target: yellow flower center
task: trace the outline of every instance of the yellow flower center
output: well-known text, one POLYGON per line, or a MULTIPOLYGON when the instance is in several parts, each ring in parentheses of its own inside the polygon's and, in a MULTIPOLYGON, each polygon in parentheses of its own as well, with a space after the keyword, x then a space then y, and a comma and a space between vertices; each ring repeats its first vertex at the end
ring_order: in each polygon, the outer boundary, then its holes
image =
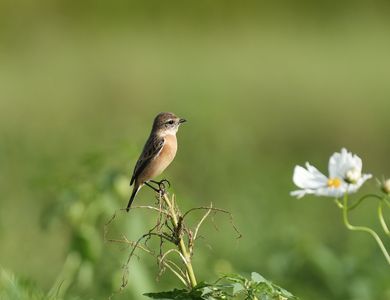
POLYGON ((327 183, 328 187, 331 187, 336 188, 340 187, 341 183, 341 180, 337 178, 329 178, 327 183))

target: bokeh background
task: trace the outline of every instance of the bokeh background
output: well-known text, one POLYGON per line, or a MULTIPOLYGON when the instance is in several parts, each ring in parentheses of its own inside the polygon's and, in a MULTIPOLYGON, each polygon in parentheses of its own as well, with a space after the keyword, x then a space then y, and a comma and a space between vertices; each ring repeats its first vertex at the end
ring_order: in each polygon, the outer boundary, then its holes
MULTIPOLYGON (((390 300, 390 269, 372 238, 363 234, 348 232, 332 199, 309 197, 299 200, 290 197, 289 192, 294 189, 291 179, 294 165, 310 161, 326 173, 328 156, 344 147, 362 156, 365 170, 379 177, 389 176, 390 46, 390 4, 386 1, 162 1, 55 1, 1 0, 0 8, 0 299, 40 299, 47 293, 68 299, 107 299, 121 284, 122 266, 129 252, 129 248, 103 241, 104 225, 119 208, 125 207, 130 191, 127 187, 131 172, 150 130, 152 120, 159 111, 171 111, 190 120, 179 132, 179 150, 175 162, 166 172, 182 210, 211 203, 231 211, 243 236, 239 241, 227 218, 215 217, 217 231, 211 223, 203 227, 194 258, 194 265, 199 280, 214 281, 221 273, 235 272, 247 275, 254 270, 304 299, 390 300)), ((156 282, 158 271, 155 259, 142 255, 131 263, 128 287, 113 299, 145 299, 141 293, 181 287, 170 274, 165 274, 156 282)), ((108 234, 114 238, 123 234, 134 240, 156 222, 156 215, 137 210, 128 214, 118 213, 108 234)), ((375 204, 368 202, 351 215, 353 223, 369 225, 379 230, 375 204)), ((135 201, 139 204, 154 204, 153 192, 144 188, 135 201)), ((375 181, 370 180, 360 193, 378 190, 375 181)))

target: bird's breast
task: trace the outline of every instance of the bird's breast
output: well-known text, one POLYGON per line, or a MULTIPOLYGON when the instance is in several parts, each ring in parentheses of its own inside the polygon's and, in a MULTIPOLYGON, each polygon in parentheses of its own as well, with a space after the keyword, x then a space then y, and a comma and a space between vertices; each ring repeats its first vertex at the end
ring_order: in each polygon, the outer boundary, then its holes
POLYGON ((177 143, 176 136, 174 135, 168 135, 164 137, 164 144, 161 150, 157 156, 155 157, 151 163, 150 177, 153 178, 160 175, 169 165, 173 160, 176 154, 177 148, 177 143))
POLYGON ((168 135, 163 139, 165 140, 164 145, 160 153, 161 158, 164 159, 171 160, 168 162, 171 162, 174 158, 176 154, 177 148, 177 142, 176 135, 168 135))

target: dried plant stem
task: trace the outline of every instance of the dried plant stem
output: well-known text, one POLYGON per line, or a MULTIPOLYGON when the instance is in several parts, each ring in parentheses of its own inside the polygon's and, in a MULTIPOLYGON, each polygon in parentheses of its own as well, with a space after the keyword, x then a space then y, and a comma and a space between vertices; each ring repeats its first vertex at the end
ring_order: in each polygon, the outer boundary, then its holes
POLYGON ((193 240, 196 240, 199 229, 202 224, 208 216, 212 210, 212 203, 211 206, 209 210, 208 209, 206 213, 199 222, 197 226, 196 227, 195 232, 193 238, 193 240))
POLYGON ((186 281, 181 274, 174 269, 168 262, 163 262, 164 266, 165 266, 173 273, 174 273, 177 278, 179 278, 180 281, 186 286, 187 286, 187 282, 186 281))
POLYGON ((225 210, 218 208, 214 208, 213 205, 193 208, 182 214, 176 204, 174 194, 170 198, 165 191, 164 186, 161 186, 157 197, 158 201, 158 206, 152 206, 148 205, 131 207, 134 209, 146 209, 158 212, 157 224, 135 241, 131 241, 124 235, 120 238, 107 238, 109 227, 116 217, 117 211, 104 226, 104 241, 128 245, 132 248, 123 267, 122 283, 120 289, 121 290, 127 285, 129 272, 129 263, 132 257, 137 255, 135 254, 136 250, 141 250, 157 258, 159 266, 159 277, 164 273, 165 269, 169 269, 187 288, 191 289, 197 286, 197 283, 191 260, 195 241, 198 237, 200 227, 209 216, 211 212, 229 214, 231 225, 240 237, 241 236, 233 221, 233 217, 231 213, 225 210), (190 212, 201 210, 206 211, 195 227, 193 231, 185 225, 184 219, 190 212), (159 254, 148 247, 147 242, 153 237, 160 239, 159 254), (180 260, 184 265, 175 263, 167 257, 171 254, 178 254, 180 260), (166 242, 172 245, 169 250, 165 251, 163 245, 166 242))
MULTIPOLYGON (((185 265, 190 282, 192 288, 193 287, 194 288, 197 284, 196 278, 193 269, 191 261, 191 257, 188 251, 183 239, 181 235, 179 233, 178 239, 179 239, 178 243, 178 247, 180 252, 183 256, 185 259, 185 265)), ((165 202, 169 208, 170 212, 171 212, 170 216, 171 216, 175 231, 180 227, 178 220, 177 213, 174 206, 169 199, 166 193, 163 193, 162 197, 165 202)), ((172 202, 174 202, 174 199, 172 199, 172 202)))

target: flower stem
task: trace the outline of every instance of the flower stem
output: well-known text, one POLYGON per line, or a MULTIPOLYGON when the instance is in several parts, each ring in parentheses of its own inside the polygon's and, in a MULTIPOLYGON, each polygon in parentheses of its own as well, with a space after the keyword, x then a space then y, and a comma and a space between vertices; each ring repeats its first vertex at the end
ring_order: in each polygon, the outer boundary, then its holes
POLYGON ((333 200, 335 201, 335 203, 339 208, 343 209, 343 204, 341 203, 340 202, 337 198, 333 200))
POLYGON ((363 201, 364 200, 368 198, 375 198, 379 200, 381 200, 383 199, 379 196, 375 194, 368 194, 362 197, 355 203, 351 205, 348 209, 350 211, 352 210, 362 203, 363 201))
POLYGON ((343 220, 345 225, 349 230, 354 231, 368 232, 376 241, 387 261, 389 265, 390 263, 390 256, 385 247, 382 241, 378 235, 375 231, 367 227, 361 226, 353 226, 353 225, 349 223, 348 216, 348 195, 346 194, 344 195, 343 206, 343 220))
POLYGON ((390 236, 390 231, 385 221, 383 214, 383 202, 385 201, 380 201, 378 205, 378 216, 383 229, 388 236, 390 236))
MULTIPOLYGON (((194 288, 197 284, 196 278, 193 269, 191 262, 191 257, 184 242, 183 238, 179 235, 179 242, 178 246, 179 250, 184 257, 185 259, 185 264, 191 287, 194 288)), ((176 230, 179 226, 178 220, 174 206, 169 199, 166 193, 163 193, 163 198, 165 202, 168 206, 171 213, 173 224, 176 230)))

